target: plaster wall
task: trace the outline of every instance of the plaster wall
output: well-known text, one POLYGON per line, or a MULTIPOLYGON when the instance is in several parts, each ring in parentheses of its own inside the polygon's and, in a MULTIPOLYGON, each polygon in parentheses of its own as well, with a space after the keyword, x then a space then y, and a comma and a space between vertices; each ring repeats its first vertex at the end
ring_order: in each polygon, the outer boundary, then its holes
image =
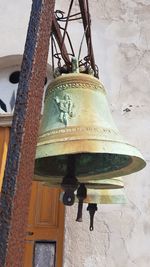
MULTIPOLYGON (((94 232, 89 232, 89 217, 85 206, 84 210, 83 223, 75 223, 77 206, 66 209, 65 235, 64 267, 150 267, 150 256, 149 252, 150 242, 150 181, 149 177, 150 169, 150 143, 149 139, 150 131, 150 78, 149 74, 150 68, 150 31, 149 27, 150 21, 150 4, 149 0, 91 0, 90 5, 92 24, 93 43, 96 61, 100 69, 100 76, 107 90, 111 110, 115 121, 123 136, 132 144, 138 147, 143 154, 147 162, 146 168, 138 173, 128 176, 124 178, 125 190, 127 197, 127 205, 101 205, 95 217, 95 227, 94 232)), ((10 0, 4 1, 0 0, 0 57, 15 54, 22 54, 24 45, 31 4, 32 0, 10 0)), ((80 35, 82 24, 78 22, 71 26, 72 38, 74 41, 77 53, 82 35, 80 35)), ((64 10, 68 7, 69 0, 57 0, 57 8, 64 10)), ((76 0, 74 10, 78 11, 78 4, 76 0)))

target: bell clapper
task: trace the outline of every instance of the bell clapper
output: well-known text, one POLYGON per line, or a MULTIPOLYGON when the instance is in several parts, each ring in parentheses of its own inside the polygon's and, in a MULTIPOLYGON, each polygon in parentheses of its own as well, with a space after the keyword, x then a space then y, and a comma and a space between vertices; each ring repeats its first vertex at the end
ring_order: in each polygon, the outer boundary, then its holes
POLYGON ((84 200, 87 196, 87 190, 85 184, 81 183, 77 191, 77 197, 79 201, 78 204, 78 210, 77 217, 76 221, 78 222, 82 222, 82 218, 83 202, 84 200))
POLYGON ((76 191, 78 187, 78 181, 76 177, 75 176, 75 155, 70 155, 68 156, 67 169, 67 173, 63 179, 61 186, 64 191, 63 201, 64 205, 66 205, 70 206, 74 204, 75 200, 75 196, 74 191, 76 191))
POLYGON ((94 225, 93 227, 94 219, 94 215, 98 208, 97 209, 97 204, 93 203, 89 203, 91 204, 88 204, 87 210, 89 211, 90 217, 90 225, 89 230, 92 231, 94 230, 94 225))

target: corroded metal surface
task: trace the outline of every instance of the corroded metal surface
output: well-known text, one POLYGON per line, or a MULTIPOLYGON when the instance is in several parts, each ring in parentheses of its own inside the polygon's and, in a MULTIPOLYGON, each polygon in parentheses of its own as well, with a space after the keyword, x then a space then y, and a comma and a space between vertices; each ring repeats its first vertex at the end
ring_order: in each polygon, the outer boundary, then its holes
MULTIPOLYGON (((100 180, 92 180, 85 183, 85 184, 88 190, 89 189, 116 189, 123 188, 124 186, 123 179, 120 177, 116 178, 100 180)), ((62 178, 58 179, 50 179, 44 183, 45 185, 51 187, 55 187, 59 188, 61 186, 62 178)))
POLYGON ((92 180, 106 179, 130 174, 139 170, 145 166, 145 162, 139 151, 134 147, 125 142, 115 125, 112 117, 109 108, 104 87, 99 80, 91 75, 80 73, 73 73, 69 74, 65 74, 55 79, 48 87, 45 96, 45 105, 37 147, 35 167, 35 173, 41 177, 41 180, 46 181, 49 179, 57 179, 66 175, 67 159, 69 155, 74 154, 76 163, 75 175, 80 183, 83 183, 92 180))
MULTIPOLYGON (((127 200, 124 189, 123 188, 121 189, 97 189, 99 190, 91 189, 87 189, 87 196, 84 200, 83 202, 85 203, 89 203, 106 204, 126 204, 127 202, 127 200)), ((60 200, 62 201, 64 193, 65 192, 61 192, 60 196, 60 200)), ((75 202, 78 202, 78 199, 76 195, 75 198, 75 202)))
POLYGON ((84 28, 86 37, 88 51, 88 55, 90 59, 92 69, 94 70, 94 76, 98 78, 98 74, 96 68, 93 49, 92 43, 91 32, 91 28, 90 23, 91 25, 89 10, 89 5, 87 0, 79 0, 79 4, 81 12, 83 23, 84 28))
POLYGON ((52 28, 52 32, 54 35, 57 41, 59 47, 61 51, 62 57, 63 58, 65 63, 68 68, 69 68, 69 67, 71 64, 69 56, 66 48, 65 43, 63 43, 63 37, 61 32, 60 27, 54 15, 53 19, 52 28))
POLYGON ((34 0, 33 3, 25 48, 20 79, 12 127, 10 143, 6 168, 2 192, 0 212, 0 267, 6 266, 9 267, 18 267, 23 266, 24 238, 25 238, 28 208, 30 196, 31 183, 33 174, 35 151, 40 115, 43 91, 46 70, 49 42, 55 0, 34 0))
POLYGON ((54 73, 54 77, 56 77, 62 73, 69 73, 72 71, 71 60, 72 57, 75 57, 76 53, 75 54, 74 44, 73 44, 70 36, 69 23, 74 21, 78 21, 82 20, 83 24, 83 34, 80 45, 79 50, 78 56, 80 72, 85 73, 89 73, 93 72, 94 76, 98 78, 99 74, 98 66, 95 63, 94 55, 93 50, 92 44, 91 29, 91 22, 89 10, 89 5, 88 0, 79 0, 79 4, 74 0, 70 0, 68 8, 67 16, 64 11, 60 10, 55 10, 55 15, 53 19, 52 32, 51 38, 52 56, 52 66, 54 73), (81 57, 81 51, 83 46, 84 40, 84 35, 86 40, 87 51, 84 49, 83 55, 81 57), (77 13, 73 13, 73 6, 76 6, 79 5, 79 9, 77 13), (68 45, 66 50, 65 42, 68 45))

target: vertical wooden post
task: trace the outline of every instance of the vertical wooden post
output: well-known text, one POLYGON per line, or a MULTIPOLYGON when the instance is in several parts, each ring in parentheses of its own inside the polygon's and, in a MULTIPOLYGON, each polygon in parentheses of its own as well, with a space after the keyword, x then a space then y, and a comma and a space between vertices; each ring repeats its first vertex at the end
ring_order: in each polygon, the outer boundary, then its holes
POLYGON ((34 163, 36 144, 40 118, 40 113, 42 102, 44 83, 46 71, 49 43, 55 0, 33 0, 31 13, 27 36, 21 71, 15 108, 11 132, 5 173, 2 190, 0 208, 0 267, 19 267, 23 266, 24 241, 26 233, 27 218, 29 202, 30 198, 31 184, 34 171, 34 163))

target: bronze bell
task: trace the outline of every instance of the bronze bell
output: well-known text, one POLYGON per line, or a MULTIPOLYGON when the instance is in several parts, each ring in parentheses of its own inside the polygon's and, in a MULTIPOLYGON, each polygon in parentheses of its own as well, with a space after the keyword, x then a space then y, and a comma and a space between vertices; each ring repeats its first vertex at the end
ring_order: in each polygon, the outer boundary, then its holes
MULTIPOLYGON (((109 189, 97 189, 99 190, 91 189, 87 189, 86 196, 84 199, 79 199, 76 192, 75 202, 78 202, 78 209, 76 221, 78 222, 82 222, 82 213, 83 203, 88 204, 87 209, 89 211, 90 217, 90 228, 89 226, 90 231, 93 231, 94 229, 94 217, 95 213, 98 209, 97 203, 98 204, 126 204, 127 200, 126 199, 125 193, 123 188, 119 189, 111 189, 107 188, 109 189)), ((66 193, 62 192, 60 196, 60 200, 63 201, 64 195, 66 193)))
MULTIPOLYGON (((116 189, 103 189, 99 188, 98 190, 94 189, 87 189, 87 195, 83 202, 89 204, 87 203, 105 204, 125 204, 127 203, 127 199, 124 190, 124 188, 116 189)), ((61 192, 60 197, 60 201, 63 201, 63 198, 64 192, 61 192)), ((77 193, 75 191, 75 202, 79 203, 78 202, 77 193)))
POLYGON ((130 174, 137 171, 141 170, 146 164, 141 154, 136 148, 125 142, 116 127, 114 123, 108 106, 105 89, 101 82, 96 78, 90 75, 81 73, 73 73, 69 74, 64 74, 57 78, 48 86, 45 97, 45 106, 37 145, 35 165, 35 175, 34 180, 42 181, 59 180, 64 176, 67 181, 72 180, 73 185, 77 183, 76 176, 81 184, 82 183, 92 180, 106 179, 130 174))
MULTIPOLYGON (((71 195, 70 196, 70 192, 63 194, 63 203, 70 206, 74 204, 75 200, 75 198, 74 191, 77 189, 76 197, 77 195, 79 202, 80 203, 84 204, 83 203, 87 196, 87 191, 90 192, 89 190, 91 189, 96 192, 95 193, 97 196, 97 192, 95 191, 104 190, 102 189, 109 190, 120 189, 124 187, 123 179, 121 177, 115 178, 100 180, 94 180, 88 181, 84 183, 78 184, 78 187, 73 190, 69 187, 71 191, 73 191, 71 195)), ((60 179, 60 181, 57 179, 53 179, 51 182, 51 178, 48 182, 43 182, 44 185, 51 187, 58 187, 58 188, 62 186, 62 179, 60 179)), ((68 185, 65 186, 68 187, 68 185)), ((79 209, 82 210, 82 209, 83 208, 79 209)), ((64 191, 66 191, 65 189, 64 191)))
MULTIPOLYGON (((92 231, 94 230, 94 217, 95 213, 98 209, 97 203, 98 204, 124 204, 128 201, 126 201, 126 197, 123 189, 107 190, 93 190, 89 189, 87 193, 87 196, 85 200, 84 198, 84 203, 88 203, 88 205, 87 210, 89 211, 90 219, 90 225, 89 230, 92 231)), ((81 219, 82 217, 82 212, 81 214, 81 219)), ((79 210, 78 213, 80 216, 79 210)), ((79 204, 78 205, 79 207, 79 204)), ((80 217, 79 218, 80 220, 80 217)))
POLYGON ((123 187, 122 189, 98 189, 100 190, 88 189, 87 192, 87 196, 85 200, 84 199, 84 203, 88 203, 105 204, 126 204, 127 202, 127 201, 123 187))
MULTIPOLYGON (((93 180, 87 181, 84 183, 87 189, 108 189, 106 190, 113 189, 119 189, 124 187, 123 179, 121 177, 117 177, 117 178, 106 179, 102 180, 93 180)), ((48 181, 43 183, 45 186, 58 188, 61 187, 62 179, 51 179, 48 181)))

